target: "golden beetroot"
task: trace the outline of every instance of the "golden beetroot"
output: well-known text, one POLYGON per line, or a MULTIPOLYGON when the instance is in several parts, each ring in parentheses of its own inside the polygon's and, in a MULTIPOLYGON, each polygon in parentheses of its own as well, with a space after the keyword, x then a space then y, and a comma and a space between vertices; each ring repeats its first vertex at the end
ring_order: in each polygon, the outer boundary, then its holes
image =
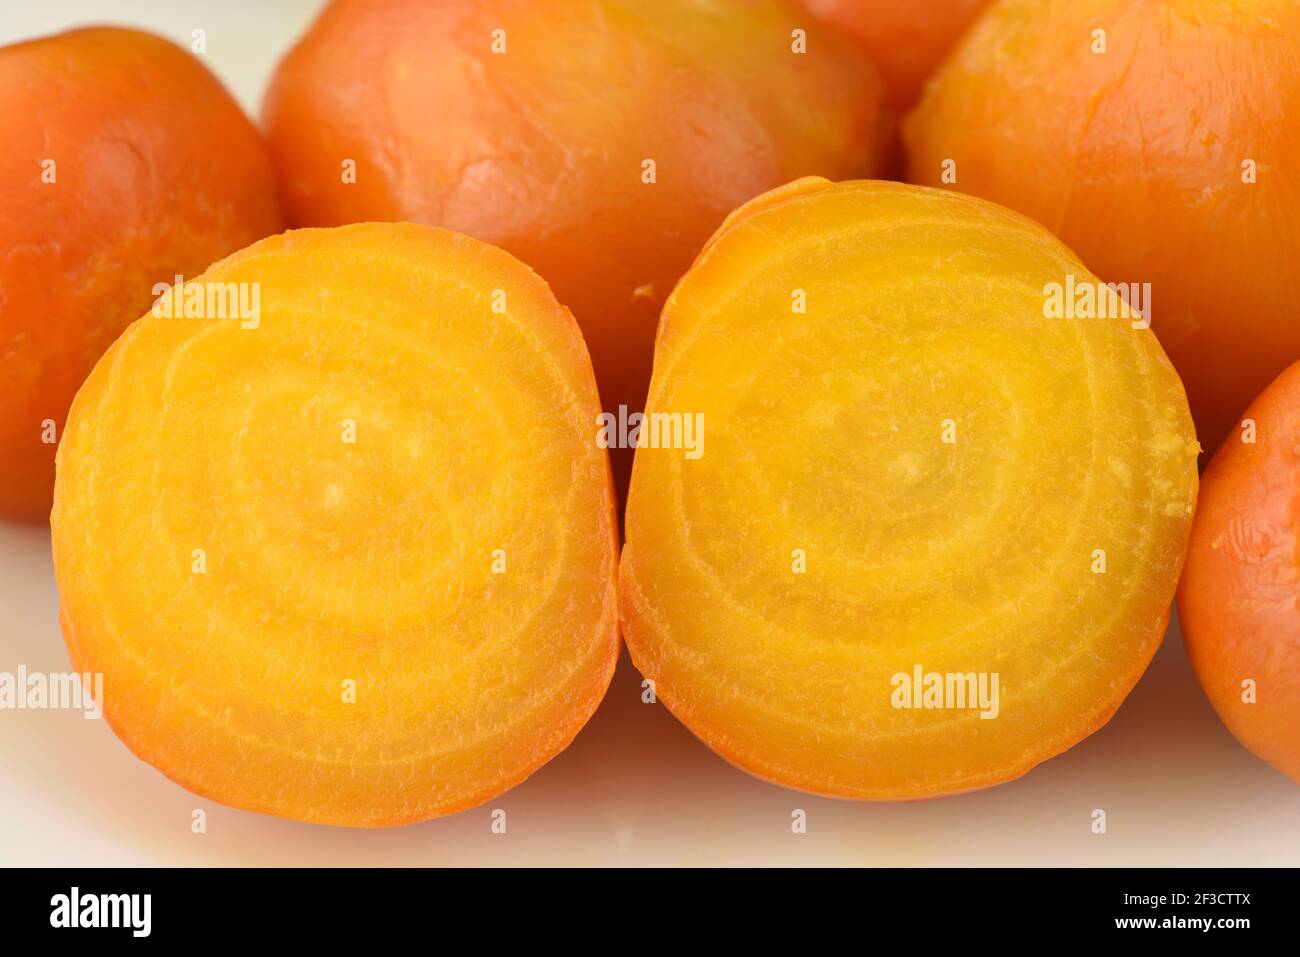
POLYGON ((601 701, 616 659, 615 530, 608 459, 591 438, 598 406, 590 362, 575 324, 538 277, 507 254, 470 238, 411 224, 372 224, 284 233, 241 251, 166 296, 115 343, 77 395, 60 451, 52 530, 65 636, 76 671, 104 674, 104 717, 131 749, 179 783, 224 804, 310 821, 369 826, 410 822, 470 807, 518 783, 566 746, 601 701), (191 308, 190 288, 251 290, 255 308, 222 318, 191 308))
POLYGON ((1300 615, 1296 611, 1300 589, 1300 363, 1283 372, 1252 404, 1206 468, 1185 571, 1178 592, 1179 619, 1189 656, 1205 693, 1229 730, 1250 751, 1300 784, 1300 615))
POLYGON ((635 662, 673 713, 722 756, 766 779, 822 794, 873 799, 920 798, 1009 781, 1104 725, 1139 678, 1163 636, 1186 545, 1197 488, 1196 443, 1182 386, 1153 335, 1046 230, 1015 213, 957 193, 887 183, 804 180, 760 197, 734 213, 704 249, 665 306, 647 411, 661 434, 686 436, 686 416, 696 417, 694 451, 671 441, 637 449, 627 511, 620 598, 624 634, 635 662), (1106 317, 1054 316, 1047 290, 1070 281, 1094 284, 1106 317))
POLYGON ((6 252, 0 259, 0 458, 5 466, 0 488, 0 516, 43 522, 49 517, 56 448, 73 395, 104 350, 154 300, 156 284, 170 285, 177 275, 193 277, 217 259, 282 228, 272 167, 258 134, 215 77, 187 52, 152 34, 120 28, 91 28, 0 47, 0 241, 6 252))

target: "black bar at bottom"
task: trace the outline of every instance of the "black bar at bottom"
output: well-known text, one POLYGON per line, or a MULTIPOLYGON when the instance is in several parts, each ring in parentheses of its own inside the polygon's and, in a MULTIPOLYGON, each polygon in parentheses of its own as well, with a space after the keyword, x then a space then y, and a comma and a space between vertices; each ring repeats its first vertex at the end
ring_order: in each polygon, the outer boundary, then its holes
POLYGON ((1296 927, 1297 871, 1270 869, 666 870, 176 869, 0 870, 0 921, 7 942, 34 936, 76 944, 121 943, 292 943, 296 949, 308 944, 425 940, 434 948, 462 948, 475 939, 494 948, 515 934, 529 946, 563 947, 566 934, 583 949, 605 942, 701 943, 692 927, 737 944, 749 939, 772 947, 775 933, 832 941, 839 936, 867 947, 902 934, 926 945, 948 941, 993 944, 1047 931, 1061 935, 1054 939, 1201 937, 1228 945, 1258 931, 1277 934, 1296 927))

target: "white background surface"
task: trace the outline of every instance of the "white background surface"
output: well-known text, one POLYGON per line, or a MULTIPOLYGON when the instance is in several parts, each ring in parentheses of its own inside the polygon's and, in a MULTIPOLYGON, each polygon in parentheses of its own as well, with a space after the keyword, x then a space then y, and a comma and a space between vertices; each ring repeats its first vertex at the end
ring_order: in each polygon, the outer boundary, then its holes
MULTIPOLYGON (((641 704, 639 679, 624 659, 606 703, 572 747, 524 784, 479 808, 445 819, 393 830, 355 831, 288 822, 220 807, 191 795, 130 754, 102 721, 89 721, 73 711, 0 711, 0 865, 463 864, 1202 865, 1300 865, 1300 788, 1241 750, 1219 723, 1194 681, 1175 625, 1147 675, 1107 728, 1008 786, 953 798, 907 804, 860 804, 815 798, 768 785, 732 768, 701 745, 660 706, 641 704), (509 826, 505 836, 490 831, 492 809, 505 808, 509 826), (807 834, 791 834, 791 812, 798 807, 808 812, 807 834), (1092 811, 1107 811, 1108 834, 1091 833, 1092 811), (191 833, 192 812, 207 812, 207 834, 191 833)), ((227 0, 223 2, 5 2, 0 2, 0 43, 93 23, 116 22, 143 26, 188 45, 193 28, 207 31, 207 62, 255 118, 269 72, 320 6, 311 0, 227 0)), ((0 671, 56 672, 69 668, 59 629, 47 529, 0 524, 0 671)))

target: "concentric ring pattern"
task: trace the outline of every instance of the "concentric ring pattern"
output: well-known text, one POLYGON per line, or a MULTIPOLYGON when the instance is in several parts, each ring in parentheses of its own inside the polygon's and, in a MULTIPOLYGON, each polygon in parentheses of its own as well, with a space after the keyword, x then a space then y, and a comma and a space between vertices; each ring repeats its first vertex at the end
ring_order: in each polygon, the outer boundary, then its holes
POLYGON ((593 439, 598 404, 589 360, 574 322, 535 274, 500 250, 452 233, 412 225, 370 224, 274 236, 218 264, 191 285, 235 290, 260 306, 257 318, 143 317, 116 343, 78 396, 60 454, 53 532, 65 630, 77 669, 105 673, 105 716, 133 750, 187 787, 226 803, 308 820, 373 826, 415 820, 473 805, 514 785, 568 744, 604 694, 617 653, 614 519, 607 460, 593 439))
MULTIPOLYGON (((639 449, 630 494, 621 583, 624 634, 636 662, 668 706, 716 751, 762 776, 819 793, 868 798, 922 797, 998 783, 1061 751, 1105 722, 1141 674, 1162 636, 1186 543, 1196 490, 1196 444, 1182 387, 1150 330, 1129 318, 1048 318, 1044 300, 1052 284, 1097 282, 1075 258, 1040 226, 998 207, 955 193, 880 182, 833 183, 809 178, 759 198, 730 217, 667 302, 657 348, 649 411, 699 415, 704 424, 703 454, 694 459, 675 449, 639 449), (998 688, 997 706, 900 706, 894 693, 917 673, 972 676, 998 688)), ((1106 290, 1103 303, 1118 315, 1118 299, 1106 290)))

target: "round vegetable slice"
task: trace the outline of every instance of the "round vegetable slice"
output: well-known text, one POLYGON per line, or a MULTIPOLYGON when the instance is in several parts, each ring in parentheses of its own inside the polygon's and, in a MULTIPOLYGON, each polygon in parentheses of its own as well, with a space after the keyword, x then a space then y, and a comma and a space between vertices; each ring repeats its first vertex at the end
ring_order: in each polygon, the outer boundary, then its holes
POLYGON ((1148 327, 1046 230, 1009 210, 961 194, 884 182, 832 183, 813 177, 761 196, 731 215, 671 295, 659 331, 644 440, 637 452, 626 519, 620 595, 624 633, 634 660, 664 703, 705 742, 736 764, 773 781, 822 794, 871 799, 920 798, 1006 782, 1104 725, 1139 678, 1163 636, 1186 546, 1197 487, 1197 445, 1182 385, 1148 327), (1095 317, 1079 316, 1091 282, 1095 317))
POLYGON ((116 342, 77 396, 59 455, 52 534, 64 629, 75 668, 104 674, 104 716, 134 752, 192 791, 235 806, 311 821, 351 825, 397 825, 470 807, 520 782, 568 744, 604 696, 617 656, 615 520, 607 456, 591 438, 598 405, 591 365, 575 323, 536 274, 501 250, 447 231, 403 223, 295 231, 254 244, 171 291, 116 342))

